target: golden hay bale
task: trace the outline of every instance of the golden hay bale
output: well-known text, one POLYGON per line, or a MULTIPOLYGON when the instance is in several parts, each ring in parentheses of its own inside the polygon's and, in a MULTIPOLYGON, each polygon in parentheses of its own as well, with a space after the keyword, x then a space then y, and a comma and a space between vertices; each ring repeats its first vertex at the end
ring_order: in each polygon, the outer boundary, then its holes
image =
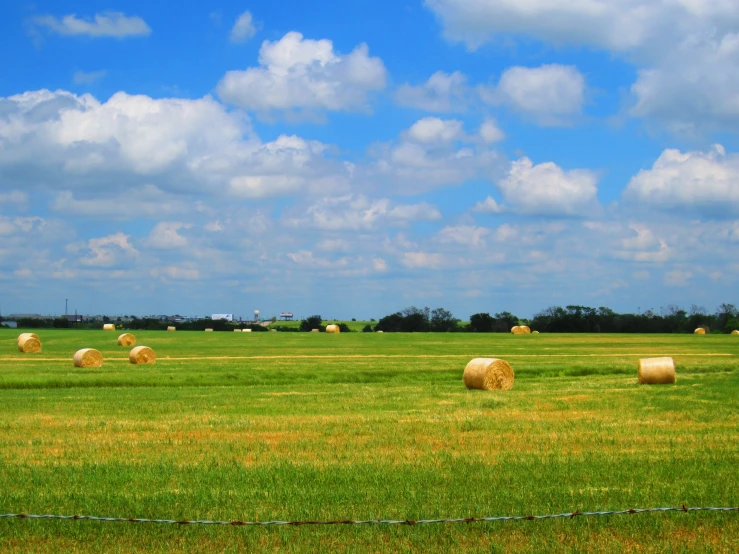
POLYGON ((529 327, 524 325, 525 326, 519 326, 520 329, 523 330, 524 334, 530 334, 531 332, 530 328, 529 327))
POLYGON ((739 335, 739 330, 733 330, 731 333, 731 335, 739 335))
POLYGON ((676 377, 674 361, 671 357, 661 357, 659 358, 648 358, 640 359, 638 363, 638 380, 640 384, 674 384, 676 381, 676 377))
POLYGON ((340 330, 339 326, 334 324, 331 324, 326 326, 326 333, 339 334, 340 330))
POLYGON ((697 328, 696 330, 695 328, 694 334, 703 335, 707 334, 706 333, 706 330, 703 328, 697 328))
POLYGON ((539 334, 539 331, 532 331, 531 334, 539 334))
POLYGON ((104 324, 103 326, 103 330, 108 331, 114 331, 115 329, 115 324, 104 324))
POLYGON ((511 329, 511 333, 515 335, 519 335, 526 334, 526 332, 524 328, 520 326, 515 326, 511 329))
POLYGON ((39 338, 32 333, 26 333, 20 335, 18 339, 18 348, 20 352, 27 353, 37 353, 41 351, 41 344, 39 338))
POLYGON ((243 329, 243 332, 247 333, 251 333, 252 331, 252 329, 243 329))
POLYGON ((213 332, 213 329, 211 328, 207 328, 203 331, 208 332, 213 332))
POLYGON ((135 346, 136 342, 136 339, 134 335, 129 333, 124 333, 119 336, 117 344, 120 346, 127 346, 125 347, 135 346))
POLYGON ((512 388, 514 384, 514 372, 510 365, 504 360, 493 358, 477 358, 470 361, 465 368, 463 378, 465 386, 469 389, 496 390, 508 390, 512 388))
POLYGON ((156 360, 156 355, 154 351, 150 348, 146 346, 139 346, 130 351, 129 358, 130 364, 154 364, 156 360))
POLYGON ((311 332, 315 333, 319 333, 321 331, 318 329, 311 329, 311 332))
POLYGON ((94 349, 86 348, 76 352, 73 359, 75 367, 88 368, 97 368, 102 366, 103 362, 103 358, 100 352, 94 349))
POLYGON ((168 332, 172 332, 176 331, 176 327, 172 326, 168 326, 167 329, 168 332))

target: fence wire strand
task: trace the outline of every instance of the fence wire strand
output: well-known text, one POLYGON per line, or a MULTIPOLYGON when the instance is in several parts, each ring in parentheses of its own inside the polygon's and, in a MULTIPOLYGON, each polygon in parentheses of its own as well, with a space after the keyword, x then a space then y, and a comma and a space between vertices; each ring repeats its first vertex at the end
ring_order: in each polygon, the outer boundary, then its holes
POLYGON ((14 514, 0 514, 0 519, 57 520, 95 521, 108 522, 189 525, 252 526, 308 526, 331 525, 405 525, 409 526, 430 524, 453 523, 468 523, 524 521, 619 515, 630 515, 663 512, 726 512, 739 511, 739 507, 688 507, 684 505, 680 507, 670 507, 635 509, 631 509, 611 511, 577 511, 565 513, 541 515, 480 517, 458 518, 407 520, 380 519, 368 520, 336 520, 320 521, 314 520, 292 521, 246 521, 190 520, 108 517, 81 515, 55 515, 51 514, 41 515, 20 513, 14 514))

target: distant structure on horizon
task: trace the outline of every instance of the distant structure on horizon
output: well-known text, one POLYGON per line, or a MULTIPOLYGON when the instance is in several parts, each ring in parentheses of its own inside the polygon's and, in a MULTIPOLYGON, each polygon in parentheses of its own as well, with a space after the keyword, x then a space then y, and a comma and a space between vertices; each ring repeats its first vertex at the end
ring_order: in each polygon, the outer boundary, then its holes
POLYGON ((233 314, 212 314, 211 319, 214 320, 225 320, 231 322, 233 321, 233 314))
POLYGON ((287 312, 282 312, 284 313, 280 313, 280 318, 287 321, 288 320, 293 320, 293 313, 287 312))

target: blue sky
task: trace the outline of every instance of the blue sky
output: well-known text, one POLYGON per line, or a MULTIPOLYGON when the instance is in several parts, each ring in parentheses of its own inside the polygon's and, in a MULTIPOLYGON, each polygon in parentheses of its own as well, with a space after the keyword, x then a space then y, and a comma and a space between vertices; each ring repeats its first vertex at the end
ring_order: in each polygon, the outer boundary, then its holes
POLYGON ((465 320, 471 313, 508 310, 526 317, 550 305, 581 304, 627 311, 696 303, 712 310, 721 302, 736 302, 739 234, 739 11, 732 3, 703 0, 530 0, 419 0, 399 2, 185 3, 177 8, 141 2, 33 2, 4 7, 0 23, 0 61, 0 297, 3 312, 61 313, 66 297, 80 313, 248 313, 257 308, 266 316, 284 311, 344 318, 376 318, 412 304, 447 308, 465 320))

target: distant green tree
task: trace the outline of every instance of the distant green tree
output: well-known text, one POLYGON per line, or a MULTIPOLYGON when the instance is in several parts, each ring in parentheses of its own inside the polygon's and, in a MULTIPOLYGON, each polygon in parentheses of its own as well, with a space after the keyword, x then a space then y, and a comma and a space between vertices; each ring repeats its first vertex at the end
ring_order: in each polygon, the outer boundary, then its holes
POLYGON ((493 332, 495 323, 495 319, 488 313, 479 313, 471 315, 470 320, 469 331, 474 332, 493 332))
POLYGON ((314 329, 326 330, 322 325, 322 319, 320 315, 313 315, 301 321, 300 326, 300 330, 310 332, 314 329))

